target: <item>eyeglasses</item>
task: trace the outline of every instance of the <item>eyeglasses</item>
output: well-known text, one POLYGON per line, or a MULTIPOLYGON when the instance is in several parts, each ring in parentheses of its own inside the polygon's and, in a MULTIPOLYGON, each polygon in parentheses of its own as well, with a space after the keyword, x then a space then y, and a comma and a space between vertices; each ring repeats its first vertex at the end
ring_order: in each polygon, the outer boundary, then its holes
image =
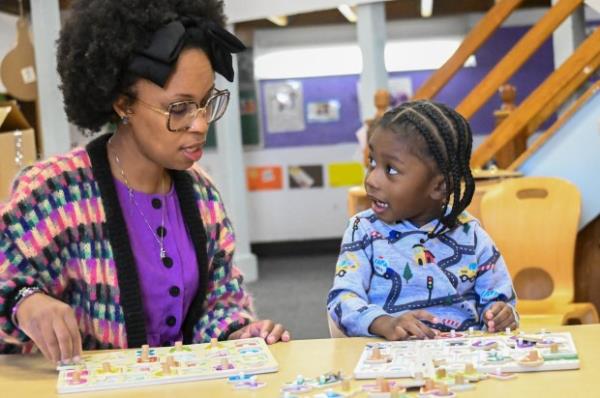
POLYGON ((230 94, 229 90, 220 90, 214 89, 214 93, 208 98, 203 106, 198 102, 190 100, 180 101, 169 104, 166 111, 164 109, 158 108, 138 98, 133 98, 148 108, 156 112, 167 116, 167 129, 172 132, 180 132, 187 131, 191 128, 199 113, 201 113, 208 125, 209 124, 220 119, 226 111, 229 102, 230 94))

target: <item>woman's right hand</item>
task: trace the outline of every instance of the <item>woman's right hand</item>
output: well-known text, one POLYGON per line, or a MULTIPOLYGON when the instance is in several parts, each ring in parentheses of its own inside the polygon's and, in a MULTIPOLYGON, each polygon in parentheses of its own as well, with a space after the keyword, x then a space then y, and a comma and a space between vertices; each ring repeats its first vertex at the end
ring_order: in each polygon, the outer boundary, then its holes
POLYGON ((434 338, 439 333, 435 330, 425 325, 421 320, 426 320, 432 323, 437 323, 438 321, 434 315, 425 310, 417 310, 413 311, 409 311, 397 317, 393 317, 388 315, 381 316, 375 319, 371 324, 369 329, 370 333, 383 337, 388 340, 392 341, 397 340, 404 340, 412 337, 422 339, 434 338))
POLYGON ((36 293, 25 298, 19 305, 16 315, 18 326, 36 345, 42 352, 44 356, 55 364, 75 362, 79 361, 82 350, 82 343, 80 333, 73 309, 66 304, 43 293, 36 293))

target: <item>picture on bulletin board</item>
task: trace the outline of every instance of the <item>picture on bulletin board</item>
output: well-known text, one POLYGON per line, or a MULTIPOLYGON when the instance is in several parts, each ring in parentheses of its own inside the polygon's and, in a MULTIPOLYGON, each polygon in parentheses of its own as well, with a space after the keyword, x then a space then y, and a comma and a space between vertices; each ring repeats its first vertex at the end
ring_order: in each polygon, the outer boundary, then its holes
POLYGON ((275 190, 279 190, 283 189, 283 174, 281 166, 262 166, 258 167, 252 166, 246 168, 247 185, 249 191, 275 190))
POLYGON ((412 98, 413 94, 413 89, 412 82, 411 78, 407 77, 389 78, 389 86, 391 97, 391 106, 394 107, 406 102, 412 98))
POLYGON ((307 105, 307 119, 309 123, 322 123, 335 122, 339 121, 340 117, 340 110, 341 106, 339 101, 335 100, 328 100, 330 101, 310 102, 307 105))
POLYGON ((304 113, 303 92, 302 83, 297 81, 289 81, 285 82, 277 82, 265 84, 264 88, 265 92, 267 132, 271 133, 281 133, 302 131, 305 130, 304 113))
POLYGON ((295 189, 302 189, 323 187, 323 167, 320 165, 304 165, 300 166, 288 166, 289 184, 290 188, 295 189))
POLYGON ((365 173, 363 166, 357 162, 349 162, 347 163, 333 163, 328 165, 329 183, 330 187, 339 187, 361 185, 363 184, 365 173))

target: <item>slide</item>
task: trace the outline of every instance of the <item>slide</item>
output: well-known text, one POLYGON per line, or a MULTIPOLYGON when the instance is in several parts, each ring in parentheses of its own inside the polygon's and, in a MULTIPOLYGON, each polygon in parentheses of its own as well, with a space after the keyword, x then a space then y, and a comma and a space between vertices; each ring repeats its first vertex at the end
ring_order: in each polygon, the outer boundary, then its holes
POLYGON ((565 123, 533 154, 517 169, 527 176, 543 176, 563 178, 575 184, 580 190, 582 197, 582 210, 579 227, 580 230, 597 217, 600 212, 600 161, 600 89, 597 89, 579 108, 566 123, 565 123))

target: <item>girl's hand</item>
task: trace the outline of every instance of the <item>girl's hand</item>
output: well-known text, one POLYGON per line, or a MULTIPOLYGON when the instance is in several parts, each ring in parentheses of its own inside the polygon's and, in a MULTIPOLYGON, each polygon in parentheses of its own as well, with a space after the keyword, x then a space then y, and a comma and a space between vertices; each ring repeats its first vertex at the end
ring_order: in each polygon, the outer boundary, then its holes
POLYGON ((82 351, 82 344, 81 337, 75 314, 72 308, 66 304, 42 293, 36 293, 22 300, 16 314, 18 326, 36 345, 40 349, 44 356, 54 364, 61 362, 65 363, 78 362, 82 351))
POLYGON ((504 302, 495 302, 485 313, 485 323, 489 332, 499 332, 509 327, 512 331, 518 327, 514 312, 511 306, 504 302))
POLYGON ((264 338, 267 344, 272 344, 278 341, 287 342, 291 340, 291 337, 289 331, 285 330, 281 324, 276 324, 270 320, 262 320, 253 322, 246 326, 236 331, 229 336, 229 340, 241 339, 245 338, 258 337, 264 338))
POLYGON ((382 316, 375 319, 368 330, 373 334, 381 336, 388 340, 404 340, 413 337, 421 339, 434 338, 438 332, 424 324, 421 320, 426 320, 432 323, 438 323, 437 318, 432 314, 424 310, 418 310, 405 313, 397 317, 387 316, 382 316))

